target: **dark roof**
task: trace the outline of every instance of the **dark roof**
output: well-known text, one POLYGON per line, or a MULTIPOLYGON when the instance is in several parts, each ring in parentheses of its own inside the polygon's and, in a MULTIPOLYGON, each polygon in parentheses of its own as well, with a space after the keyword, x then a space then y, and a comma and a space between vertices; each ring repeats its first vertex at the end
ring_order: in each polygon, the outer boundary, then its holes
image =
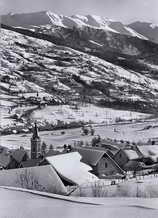
POLYGON ((119 150, 112 150, 105 147, 87 147, 90 149, 100 150, 104 151, 109 154, 109 155, 113 157, 118 151, 119 150))
POLYGON ((112 157, 114 157, 117 152, 115 149, 115 151, 113 150, 106 150, 107 153, 112 157))
POLYGON ((110 141, 102 141, 98 144, 101 146, 107 149, 114 150, 118 150, 119 149, 118 144, 115 143, 110 141))
POLYGON ((4 152, 0 153, 0 167, 4 167, 4 168, 8 166, 10 162, 10 155, 8 153, 4 152))
POLYGON ((25 168, 30 167, 34 167, 39 165, 39 163, 43 160, 39 158, 40 159, 30 159, 26 161, 21 162, 21 167, 25 168))
POLYGON ((83 162, 92 166, 96 166, 98 162, 106 153, 104 150, 93 149, 85 147, 78 147, 76 150, 79 152, 82 157, 82 162, 83 162))
POLYGON ((11 156, 19 163, 22 161, 25 155, 29 155, 26 153, 28 152, 23 149, 18 149, 13 151, 12 150, 11 156))

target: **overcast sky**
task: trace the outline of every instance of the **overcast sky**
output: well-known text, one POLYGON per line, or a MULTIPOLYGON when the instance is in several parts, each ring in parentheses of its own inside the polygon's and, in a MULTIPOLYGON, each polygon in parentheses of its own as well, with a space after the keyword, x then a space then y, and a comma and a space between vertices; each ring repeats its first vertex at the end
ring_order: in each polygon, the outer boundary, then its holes
POLYGON ((138 20, 145 21, 149 21, 158 24, 158 0, 0 0, 0 14, 3 14, 11 12, 16 13, 38 11, 49 10, 55 13, 67 15, 78 14, 90 14, 101 15, 105 17, 111 18, 115 20, 123 21, 125 23, 129 23, 129 22, 138 20))

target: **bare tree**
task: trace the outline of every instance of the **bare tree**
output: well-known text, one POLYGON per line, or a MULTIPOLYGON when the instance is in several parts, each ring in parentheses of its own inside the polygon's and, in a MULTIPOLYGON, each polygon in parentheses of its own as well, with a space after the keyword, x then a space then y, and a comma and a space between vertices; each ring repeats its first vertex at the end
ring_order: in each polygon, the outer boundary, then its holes
POLYGON ((38 179, 30 170, 26 169, 23 172, 17 175, 17 184, 22 188, 34 190, 41 191, 47 191, 47 190, 44 186, 39 183, 38 179))
POLYGON ((59 184, 54 182, 53 184, 45 186, 41 184, 40 183, 38 177, 32 172, 30 171, 32 170, 26 169, 24 171, 18 174, 17 175, 17 180, 16 182, 19 188, 20 187, 26 189, 34 190, 39 191, 47 192, 55 194, 63 194, 64 196, 65 192, 64 194, 60 188, 60 186, 59 184))
POLYGON ((95 197, 107 197, 108 193, 107 187, 105 185, 101 184, 100 183, 96 181, 97 182, 94 182, 91 186, 92 192, 92 196, 95 197))

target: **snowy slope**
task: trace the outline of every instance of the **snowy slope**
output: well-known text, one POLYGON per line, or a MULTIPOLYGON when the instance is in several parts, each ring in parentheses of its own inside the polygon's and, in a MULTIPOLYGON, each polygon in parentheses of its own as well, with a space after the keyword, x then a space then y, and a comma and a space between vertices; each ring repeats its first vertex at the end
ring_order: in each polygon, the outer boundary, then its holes
POLYGON ((150 40, 156 43, 158 43, 158 24, 156 24, 149 22, 140 22, 139 21, 129 24, 129 27, 136 31, 136 32, 141 34, 142 35, 146 37, 150 40))
POLYGON ((129 27, 125 27, 126 30, 132 34, 132 36, 137 37, 141 39, 148 40, 148 38, 142 35, 131 28, 129 27))
MULTIPOLYGON (((68 47, 68 42, 72 46, 71 42, 75 43, 74 47, 78 45, 77 42, 73 41, 71 35, 66 39, 67 46, 58 46, 47 41, 29 37, 6 29, 1 29, 1 36, 0 52, 1 56, 1 76, 9 75, 10 79, 8 83, 1 82, 0 87, 6 95, 12 87, 13 88, 19 91, 45 91, 43 92, 51 91, 50 87, 57 91, 62 92, 68 97, 70 96, 74 98, 75 94, 78 99, 83 95, 83 88, 87 89, 87 94, 95 103, 95 97, 105 98, 109 101, 130 101, 131 104, 137 101, 143 102, 143 104, 149 104, 153 102, 156 107, 158 88, 157 80, 149 74, 149 69, 157 70, 157 64, 151 66, 145 60, 141 62, 147 69, 146 73, 142 70, 132 70, 127 66, 130 69, 125 69, 116 65, 100 58, 68 47), (88 91, 90 88, 91 92, 88 91)), ((120 46, 120 50, 126 55, 132 54, 134 57, 134 64, 136 65, 135 55, 143 55, 140 47, 127 46, 124 41, 120 46)), ((101 52, 101 45, 91 39, 88 45, 90 49, 94 45, 96 50, 98 47, 98 52, 101 52)), ((109 42, 109 46, 115 46, 115 39, 113 35, 109 42), (111 43, 114 41, 113 45, 111 43)), ((140 110, 138 103, 136 108, 140 110)), ((116 56, 117 61, 120 58, 116 56)), ((148 52, 147 48, 145 51, 148 52)))
POLYGON ((158 215, 157 198, 151 199, 129 198, 102 198, 104 199, 92 198, 87 199, 85 198, 80 198, 64 197, 57 195, 44 194, 40 192, 34 192, 27 190, 20 189, 18 190, 11 188, 9 189, 1 187, 0 190, 1 199, 0 197, 0 218, 18 218, 16 217, 24 218, 36 218, 34 217, 43 218, 45 217, 50 218, 75 218, 73 217, 82 218, 102 218, 100 217, 109 218, 132 218, 136 217, 143 218, 147 218, 151 217, 153 218, 157 218, 158 215))

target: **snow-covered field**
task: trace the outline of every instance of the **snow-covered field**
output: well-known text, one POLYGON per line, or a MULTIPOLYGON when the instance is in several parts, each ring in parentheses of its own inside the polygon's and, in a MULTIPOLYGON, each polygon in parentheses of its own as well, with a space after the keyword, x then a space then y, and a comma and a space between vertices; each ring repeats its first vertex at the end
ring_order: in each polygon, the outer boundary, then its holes
POLYGON ((63 197, 58 195, 46 194, 48 193, 43 194, 40 192, 34 192, 30 191, 1 188, 0 189, 0 217, 3 218, 38 218, 53 218, 90 218, 127 218, 158 218, 158 198, 151 199, 129 198, 105 198, 101 199, 95 198, 83 198, 63 197))
POLYGON ((9 118, 9 112, 7 108, 5 107, 0 107, 0 127, 9 126, 13 125, 14 123, 14 121, 13 120, 9 118))
POLYGON ((104 123, 109 124, 116 123, 114 122, 118 119, 129 120, 141 119, 149 117, 151 115, 141 113, 128 111, 122 110, 116 110, 108 108, 98 107, 93 105, 81 106, 77 109, 73 109, 71 106, 67 105, 63 105, 61 106, 49 106, 41 110, 37 110, 32 114, 32 118, 41 121, 46 121, 50 123, 56 123, 58 119, 59 120, 64 122, 69 123, 73 121, 79 121, 97 123, 104 123))
MULTIPOLYGON (((146 122, 130 124, 110 125, 109 126, 105 125, 95 126, 95 135, 99 135, 103 138, 108 138, 122 140, 127 140, 133 142, 140 142, 138 141, 147 142, 150 138, 154 138, 158 136, 158 126, 157 128, 153 128, 146 130, 142 130, 145 126, 153 124, 158 125, 158 120, 153 120, 150 122, 146 122), (116 131, 113 130, 115 129, 116 131)), ((74 144, 75 141, 87 141, 87 142, 92 140, 93 136, 87 135, 89 136, 82 136, 81 133, 81 129, 79 128, 77 129, 69 129, 65 130, 64 129, 65 133, 64 135, 61 134, 61 130, 55 131, 44 131, 39 133, 40 136, 43 142, 44 140, 48 145, 52 144, 55 147, 62 146, 65 144, 74 144)), ((0 144, 9 148, 16 148, 22 146, 23 146, 28 149, 30 148, 30 139, 32 134, 19 134, 15 135, 12 135, 0 136, 0 144)))
MULTIPOLYGON (((48 106, 40 110, 36 110, 31 114, 32 119, 37 120, 41 123, 47 122, 56 124, 58 120, 63 121, 66 123, 69 123, 74 121, 79 122, 79 121, 90 122, 96 125, 103 125, 101 126, 95 127, 95 134, 98 135, 98 134, 103 138, 121 139, 125 140, 136 141, 143 140, 145 141, 149 139, 149 137, 157 137, 157 128, 141 131, 136 130, 142 130, 148 123, 141 124, 135 123, 135 119, 144 119, 150 116, 149 115, 135 112, 119 110, 114 110, 114 109, 98 107, 93 105, 84 106, 80 106, 77 110, 72 107, 73 106, 63 105, 60 106, 48 106), (133 124, 125 125, 120 125, 118 123, 115 127, 108 124, 114 124, 120 119, 126 121, 133 120, 133 124), (114 132, 114 128, 118 130, 114 132), (150 130, 149 134, 145 134, 149 132, 150 130)), ((61 135, 61 131, 40 132, 40 135, 43 141, 45 141, 48 145, 53 144, 56 148, 56 146, 60 146, 66 143, 68 144, 72 144, 76 141, 81 141, 79 140, 87 141, 91 141, 93 136, 81 136, 81 129, 72 129, 70 130, 65 130, 66 135, 61 135)), ((12 147, 16 148, 22 145, 26 148, 30 148, 30 142, 31 134, 23 135, 25 134, 17 134, 19 135, 14 135, 0 136, 0 145, 2 145, 10 148, 12 147)), ((1 126, 8 125, 14 125, 15 121, 10 118, 8 118, 10 114, 4 107, 0 108, 1 116, 1 126)), ((19 110, 23 110, 22 106, 19 110)), ((18 109, 15 108, 13 111, 18 109)), ((154 123, 154 121, 151 122, 154 123)))
MULTIPOLYGON (((144 119, 150 116, 150 114, 145 114, 136 112, 121 110, 117 110, 109 108, 98 107, 93 105, 81 106, 79 106, 77 110, 76 108, 68 105, 63 105, 59 106, 48 106, 42 109, 36 110, 30 115, 33 120, 37 120, 42 123, 46 123, 45 122, 53 124, 57 124, 58 121, 62 121, 66 123, 69 123, 73 121, 78 122, 80 121, 94 123, 100 123, 111 124, 116 122, 116 120, 120 119, 125 121, 132 120, 140 119, 144 119)), ((11 96, 7 101, 4 97, 0 99, 0 114, 1 118, 0 127, 8 127, 12 126, 17 122, 11 118, 12 115, 17 114, 21 115, 26 112, 26 111, 37 107, 35 106, 30 106, 16 107, 12 110, 10 110, 11 107, 16 105, 16 100, 11 99, 11 96)), ((24 95, 26 96, 25 97, 35 96, 35 93, 28 93, 24 95)), ((40 93, 40 96, 46 96, 46 93, 40 93)))

